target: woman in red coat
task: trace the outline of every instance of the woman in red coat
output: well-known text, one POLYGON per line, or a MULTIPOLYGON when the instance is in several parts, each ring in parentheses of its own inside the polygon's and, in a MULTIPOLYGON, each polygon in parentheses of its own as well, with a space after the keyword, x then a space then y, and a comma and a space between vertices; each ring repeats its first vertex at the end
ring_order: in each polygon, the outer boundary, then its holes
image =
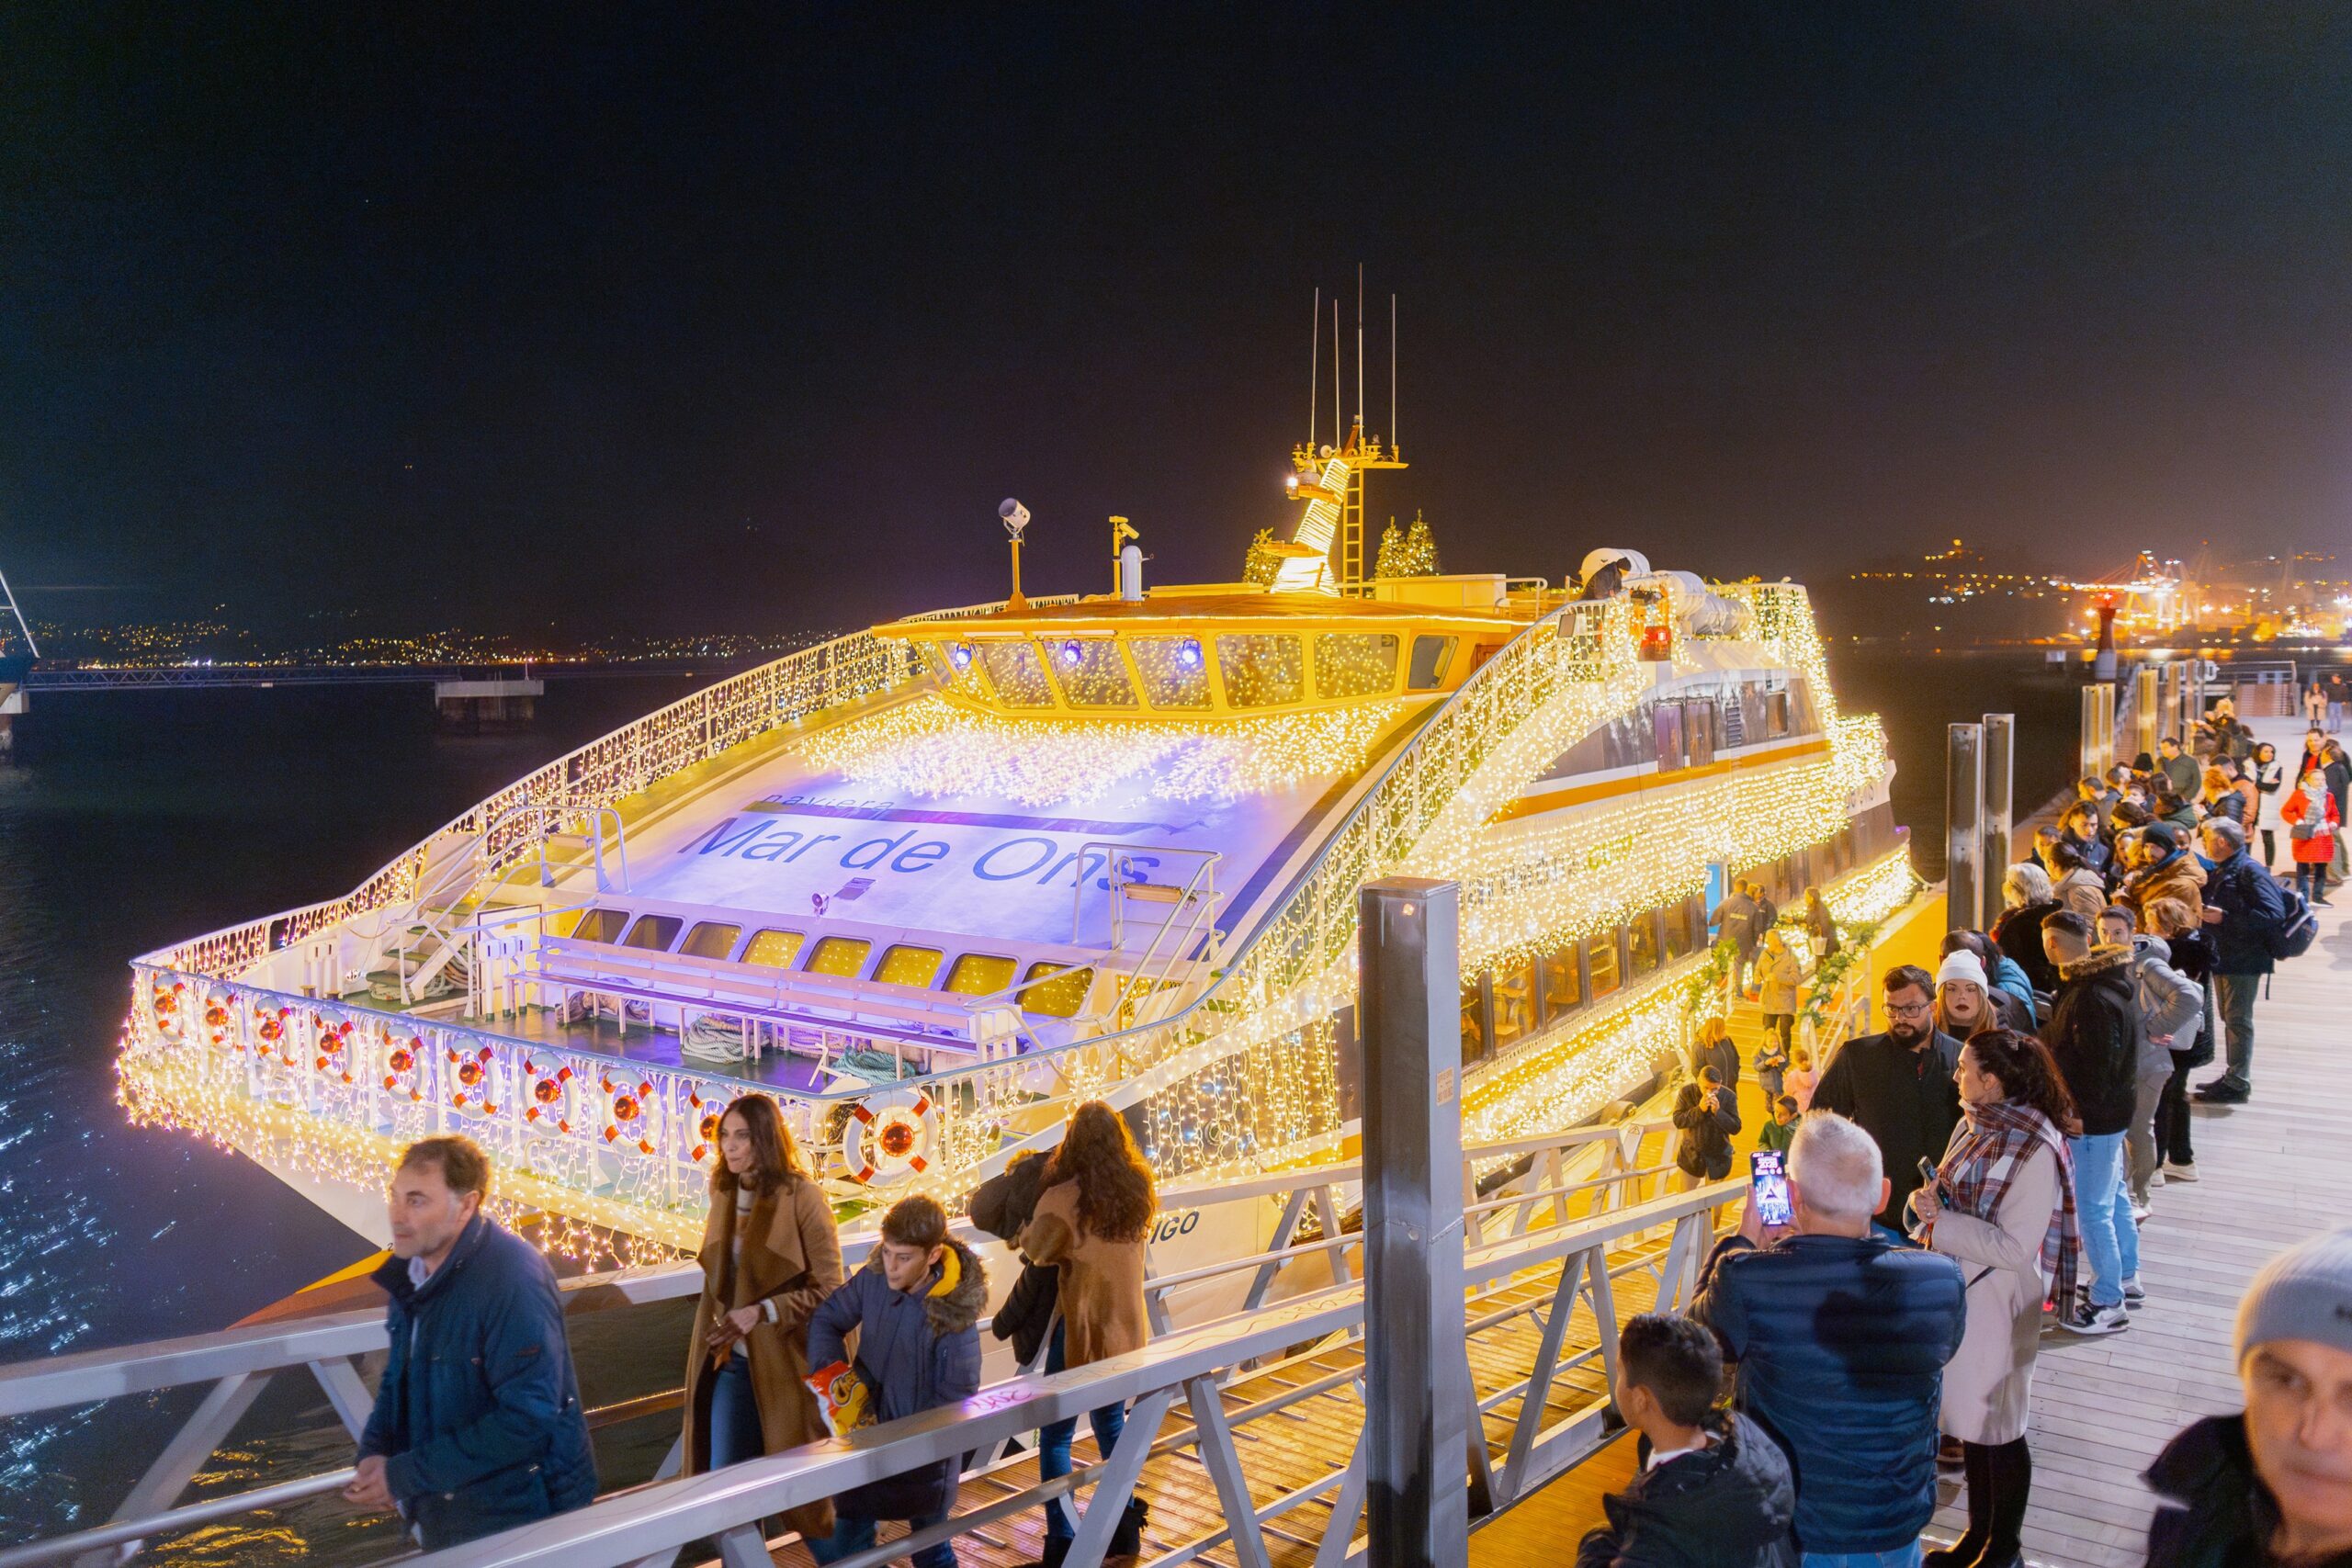
POLYGON ((2289 825, 2298 889, 2311 904, 2324 905, 2328 902, 2323 896, 2337 833, 2342 825, 2339 813, 2324 774, 2315 768, 2304 773, 2300 789, 2280 807, 2280 818, 2289 825))

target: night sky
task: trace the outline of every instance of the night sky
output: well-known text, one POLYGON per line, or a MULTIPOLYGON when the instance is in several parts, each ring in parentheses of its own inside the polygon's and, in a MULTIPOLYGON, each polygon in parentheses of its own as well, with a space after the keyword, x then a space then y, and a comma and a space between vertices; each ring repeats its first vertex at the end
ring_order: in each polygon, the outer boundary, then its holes
POLYGON ((261 626, 358 608, 373 626, 757 631, 844 624, 1001 593, 1001 497, 1033 507, 1032 590, 1102 587, 1110 512, 1136 519, 1159 581, 1232 578, 1252 531, 1289 521, 1279 481, 1306 425, 1313 289, 1347 296, 1351 411, 1355 264, 1372 288, 1370 428, 1389 434, 1387 294, 1402 296, 1400 434, 1414 468, 1374 489, 1374 518, 1428 509, 1448 568, 1560 576, 1603 541, 1711 573, 1817 574, 1958 535, 2084 572, 2122 565, 2138 546, 2337 547, 2352 483, 2352 13, 2339 6, 1624 6, 1608 12, 1124 7, 1082 27, 1046 9, 775 6, 717 26, 672 13, 322 6, 296 10, 11 6, 0 28, 0 566, 52 620, 228 615, 261 626))

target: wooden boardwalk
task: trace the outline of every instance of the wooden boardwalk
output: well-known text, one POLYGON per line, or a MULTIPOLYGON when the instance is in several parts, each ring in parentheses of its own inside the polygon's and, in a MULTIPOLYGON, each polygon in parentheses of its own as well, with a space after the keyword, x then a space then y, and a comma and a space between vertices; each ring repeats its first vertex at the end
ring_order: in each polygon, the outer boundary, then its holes
MULTIPOLYGON (((2139 1238, 2148 1300, 2125 1332, 2095 1339, 2047 1333, 2035 1376, 2030 1438, 2035 1472, 2025 1540, 2030 1562, 2090 1568, 2135 1568, 2145 1561, 2145 1529, 2154 1504, 2140 1475, 2172 1434, 2197 1418, 2243 1408, 2230 1347, 2236 1303, 2261 1263, 2297 1240, 2348 1223, 2340 1190, 2352 1129, 2352 1074, 2344 1058, 2345 1020, 2352 1015, 2352 897, 2318 911, 2322 935, 2311 953, 2283 966, 2257 1006, 2253 1099, 2241 1108, 2197 1108, 2193 1134, 2200 1181, 2159 1188, 2139 1238)), ((1622 1441, 1472 1537, 1470 1562, 1478 1568, 1557 1568, 1584 1531, 1601 1520, 1597 1497, 1631 1473, 1631 1443, 1622 1441)), ((2255 728, 2293 761, 2304 727, 2297 721, 2255 719, 2255 728)), ((1932 1533, 1955 1536, 1966 1524, 1956 1479, 1949 1479, 1932 1533)), ((2220 1075, 2219 1062, 2197 1078, 2220 1075)))

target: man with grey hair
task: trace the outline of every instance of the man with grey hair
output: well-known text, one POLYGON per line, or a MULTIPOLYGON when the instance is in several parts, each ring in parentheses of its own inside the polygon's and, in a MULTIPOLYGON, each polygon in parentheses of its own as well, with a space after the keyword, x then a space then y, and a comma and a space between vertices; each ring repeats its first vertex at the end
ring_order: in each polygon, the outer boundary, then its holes
POLYGON ((1936 1456, 1942 1369, 1959 1348, 1965 1312, 1965 1283, 1958 1263, 1939 1254, 1896 1244, 1871 1226, 1890 1190, 1878 1144, 1865 1130, 1840 1116, 1816 1109, 1800 1123, 1788 1156, 1793 1225, 1768 1231, 1749 1198, 1738 1234, 1720 1242, 1702 1273, 1691 1314, 1713 1328, 1738 1366, 1736 1404, 1767 1429, 1788 1455, 1797 1485, 1795 1532, 1806 1568, 1917 1564, 1919 1534, 1936 1509, 1936 1456))
POLYGON ((2270 944, 2284 921, 2285 907, 2276 877, 2246 851, 2245 829, 2228 818, 2214 818, 2202 825, 2204 853, 2214 863, 2204 890, 2203 919, 2215 954, 2211 966, 2217 1007, 2224 1028, 2225 1073, 2194 1091, 2201 1101, 2219 1104, 2242 1104, 2250 1097, 2255 999, 2259 980, 2275 967, 2270 944))

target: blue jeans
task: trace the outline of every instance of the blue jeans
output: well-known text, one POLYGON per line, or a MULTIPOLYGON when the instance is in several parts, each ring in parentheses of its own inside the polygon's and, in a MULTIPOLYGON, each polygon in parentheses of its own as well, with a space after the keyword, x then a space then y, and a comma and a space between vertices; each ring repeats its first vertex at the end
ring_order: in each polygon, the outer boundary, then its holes
MULTIPOLYGON (((840 1516, 831 1538, 805 1541, 816 1563, 827 1564, 872 1547, 876 1541, 876 1520, 840 1516)), ((914 1568, 957 1568, 958 1559, 952 1540, 943 1540, 912 1555, 914 1568)), ((909 1519, 910 1530, 920 1530, 941 1522, 948 1516, 936 1514, 909 1519)))
POLYGON ((749 1355, 729 1354, 716 1378, 711 1397, 707 1438, 710 1469, 717 1469, 764 1454, 764 1441, 756 1401, 752 1386, 749 1355))
MULTIPOLYGON (((1038 1465, 1041 1483, 1068 1475, 1072 1472, 1071 1448, 1078 1423, 1074 1417, 1045 1425, 1039 1432, 1038 1465)), ((1091 1410, 1089 1419, 1100 1455, 1107 1460, 1124 1430, 1125 1408, 1122 1403, 1091 1410)), ((1048 1501, 1046 1509, 1046 1534, 1051 1539, 1074 1540, 1078 1515, 1068 1494, 1048 1501)), ((1056 1323, 1044 1371, 1049 1375, 1065 1370, 1063 1325, 1056 1323)))
POLYGON ((1802 1553, 1802 1568, 1919 1568, 1923 1558, 1922 1547, 1916 1541, 1909 1546, 1883 1552, 1839 1553, 1805 1551, 1802 1553))
POLYGON ((2139 1271, 2137 1230, 2123 1193, 2125 1134, 2069 1137, 2068 1144, 2074 1163, 2079 1223, 2091 1305, 2101 1308, 2120 1305, 2122 1301, 2122 1281, 2139 1271))

